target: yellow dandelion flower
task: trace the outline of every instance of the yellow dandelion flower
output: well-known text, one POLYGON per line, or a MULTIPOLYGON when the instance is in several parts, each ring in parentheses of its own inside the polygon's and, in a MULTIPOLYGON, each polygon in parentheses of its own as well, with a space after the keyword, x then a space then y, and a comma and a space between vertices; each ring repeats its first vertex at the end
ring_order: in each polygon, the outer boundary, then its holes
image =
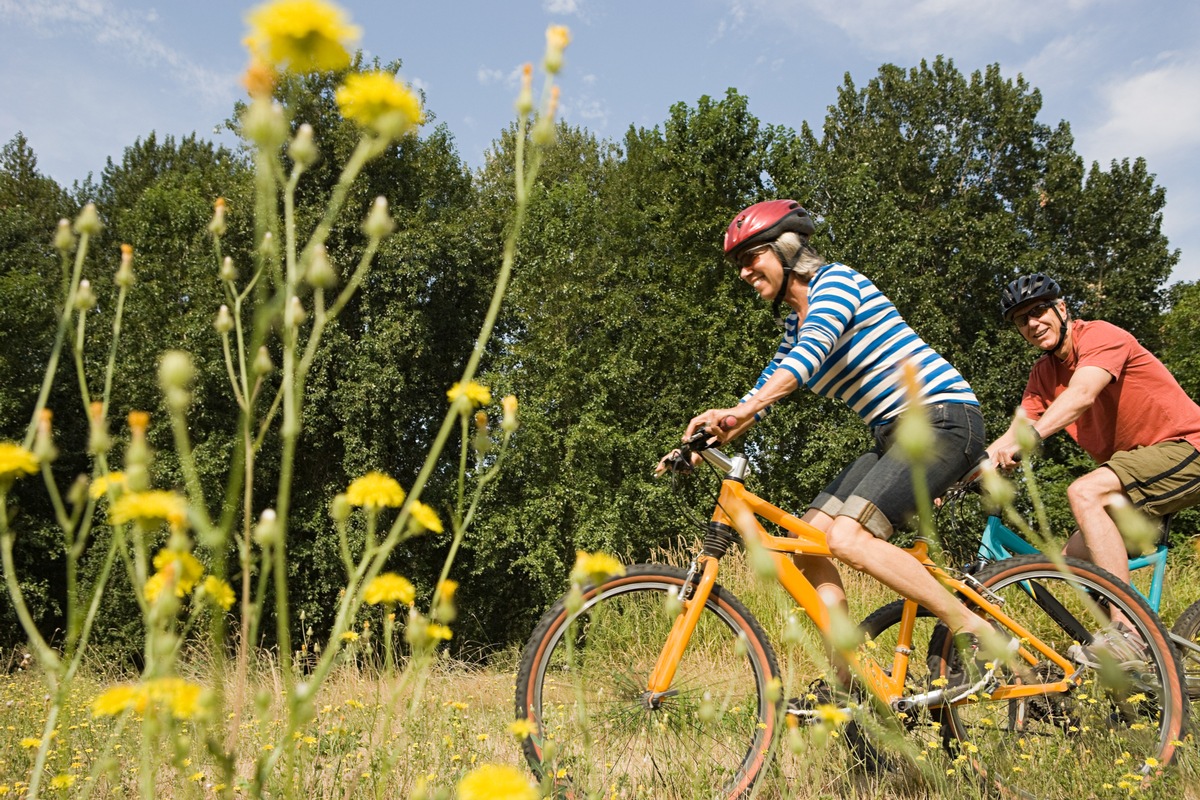
POLYGON ((89 488, 89 495, 92 499, 97 500, 106 496, 110 488, 118 492, 126 489, 126 477, 123 471, 114 471, 98 477, 92 482, 89 488))
POLYGON ((626 573, 624 566, 613 557, 603 553, 590 554, 584 551, 577 551, 577 557, 571 573, 571 580, 576 583, 600 583, 612 576, 622 576, 626 573))
POLYGON ((445 579, 438 583, 436 592, 442 602, 447 602, 453 600, 459 585, 457 581, 450 579, 445 579))
POLYGON ((27 475, 37 473, 39 466, 38 458, 33 453, 21 446, 10 442, 0 442, 0 483, 27 475))
POLYGON ((396 480, 380 472, 372 471, 352 481, 346 492, 347 501, 353 506, 372 508, 398 507, 404 503, 405 493, 396 480))
POLYGON ((41 738, 25 737, 20 740, 20 746, 25 749, 33 749, 39 747, 41 744, 41 738))
POLYGON ((227 582, 215 576, 209 575, 205 579, 202 585, 204 596, 223 610, 228 611, 234 604, 236 598, 233 590, 227 582))
POLYGON ((442 624, 433 623, 426 626, 426 634, 430 640, 450 640, 452 637, 452 632, 450 628, 442 624))
POLYGON ((136 521, 145 526, 151 526, 166 522, 174 529, 182 529, 186 521, 187 513, 187 504, 185 499, 175 492, 160 490, 124 493, 113 505, 109 515, 111 524, 123 524, 136 521))
POLYGON ((393 75, 386 72, 350 74, 343 85, 336 90, 335 98, 342 115, 349 120, 388 136, 398 137, 413 131, 424 122, 420 101, 416 94, 393 75))
POLYGON ((91 711, 93 717, 115 716, 129 709, 140 707, 144 708, 144 693, 141 687, 129 684, 124 684, 113 687, 105 691, 92 702, 91 711))
POLYGON ((151 680, 144 686, 145 694, 148 701, 165 708, 177 719, 183 720, 195 718, 200 713, 202 688, 181 678, 168 677, 151 680))
POLYGON ((353 631, 345 631, 340 635, 341 640, 347 642, 353 642, 358 641, 360 637, 357 632, 353 631))
POLYGON ((471 380, 464 386, 460 383, 456 382, 447 393, 448 398, 453 404, 460 401, 473 407, 491 404, 491 393, 489 388, 471 380))
POLYGON ((182 597, 191 592, 195 587, 204 573, 204 566, 189 552, 162 549, 156 554, 153 560, 154 567, 169 581, 173 582, 176 597, 182 597))
MULTIPOLYGON (((513 721, 508 727, 508 732, 520 741, 537 733, 537 726, 535 722, 527 718, 513 721)), ((789 722, 793 718, 789 715, 789 722)))
POLYGON ((538 790, 529 780, 524 771, 508 765, 484 764, 467 773, 458 784, 456 795, 459 800, 538 800, 538 790))
POLYGON ((63 789, 70 788, 76 780, 76 776, 68 774, 59 774, 51 779, 51 787, 55 789, 63 789))
POLYGON ((825 723, 838 726, 848 721, 850 717, 849 713, 843 709, 833 704, 820 704, 815 710, 818 717, 825 723))
POLYGON ((251 11, 245 18, 251 30, 244 42, 253 55, 262 61, 297 73, 340 69, 349 65, 350 57, 347 46, 358 39, 361 32, 359 28, 349 23, 344 12, 336 6, 319 0, 274 0, 251 11))
POLYGON ((406 605, 412 605, 415 599, 415 589, 412 583, 403 577, 394 573, 384 573, 373 579, 366 587, 363 593, 363 601, 371 605, 400 603, 406 605))
POLYGON ((411 519, 419 526, 423 529, 438 533, 442 533, 444 529, 443 525, 436 511, 431 507, 418 501, 414 503, 410 511, 411 519))
POLYGON ((168 578, 163 572, 157 572, 148 578, 143 588, 143 596, 146 601, 151 604, 155 603, 168 583, 168 578))

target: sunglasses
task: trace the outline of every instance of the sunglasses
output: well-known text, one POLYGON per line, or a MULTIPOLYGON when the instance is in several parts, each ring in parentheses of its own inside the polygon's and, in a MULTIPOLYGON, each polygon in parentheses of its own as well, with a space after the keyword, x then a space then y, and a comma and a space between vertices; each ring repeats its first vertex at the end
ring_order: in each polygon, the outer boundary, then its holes
POLYGON ((734 262, 736 267, 740 270, 752 264, 760 254, 770 249, 770 245, 762 245, 750 249, 738 255, 734 262))
POLYGON ((1025 312, 1018 314, 1013 317, 1013 321, 1017 327, 1025 327, 1031 318, 1040 317, 1055 306, 1055 301, 1041 303, 1032 307, 1025 312))

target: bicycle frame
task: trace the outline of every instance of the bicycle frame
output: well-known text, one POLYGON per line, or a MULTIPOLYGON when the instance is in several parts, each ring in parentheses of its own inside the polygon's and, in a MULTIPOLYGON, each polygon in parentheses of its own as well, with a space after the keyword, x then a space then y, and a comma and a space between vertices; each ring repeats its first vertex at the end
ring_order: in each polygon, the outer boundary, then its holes
MULTIPOLYGON (((1036 554, 1040 552, 1036 547, 1004 525, 999 516, 989 515, 982 537, 978 554, 980 558, 986 561, 997 561, 1023 554, 1036 554)), ((1133 586, 1147 601, 1153 611, 1158 612, 1162 597, 1168 548, 1160 543, 1153 552, 1147 555, 1129 557, 1129 568, 1131 573, 1148 568, 1152 569, 1150 586, 1148 593, 1143 593, 1137 586, 1133 586)))
MULTIPOLYGON (((777 580, 812 620, 827 641, 831 641, 831 614, 814 587, 789 557, 796 554, 832 558, 824 532, 750 492, 743 483, 747 461, 741 456, 730 459, 718 451, 706 450, 701 455, 727 473, 710 524, 710 531, 739 533, 748 546, 757 545, 772 553, 777 580), (759 521, 760 517, 790 532, 794 537, 770 535, 759 521)), ((926 543, 919 541, 905 552, 918 560, 943 585, 1007 628, 1023 645, 1017 654, 1031 666, 1038 662, 1026 648, 1033 648, 1058 665, 1067 678, 1055 682, 1002 686, 989 693, 994 699, 1015 698, 1068 691, 1078 673, 1076 666, 1015 621, 971 584, 971 577, 961 580, 943 571, 929 559, 926 543)), ((673 676, 717 577, 720 554, 701 553, 692 566, 701 575, 689 595, 690 578, 680 592, 684 610, 678 615, 647 684, 647 700, 652 704, 669 694, 673 676)), ((907 599, 900 634, 890 671, 871 661, 862 662, 853 651, 840 653, 878 699, 894 707, 903 696, 918 604, 907 599)), ((908 700, 930 705, 948 700, 942 688, 908 700)), ((950 703, 982 689, 983 685, 956 688, 950 703)))

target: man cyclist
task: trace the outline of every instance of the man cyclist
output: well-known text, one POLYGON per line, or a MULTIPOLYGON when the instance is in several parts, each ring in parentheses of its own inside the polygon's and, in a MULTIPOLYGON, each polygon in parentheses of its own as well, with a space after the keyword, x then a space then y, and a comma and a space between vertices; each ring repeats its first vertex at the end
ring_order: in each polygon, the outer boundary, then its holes
MULTIPOLYGON (((781 344, 751 390, 733 407, 707 410, 690 421, 685 438, 705 428, 723 442, 746 431, 774 404, 803 385, 817 393, 847 402, 873 430, 875 446, 844 469, 814 501, 802 518, 826 533, 830 552, 838 559, 916 601, 944 620, 952 631, 968 634, 966 645, 974 648, 990 628, 939 584, 923 566, 888 541, 894 530, 916 507, 911 464, 894 448, 896 421, 908 405, 899 375, 906 362, 917 367, 920 400, 933 426, 935 441, 926 473, 931 493, 937 497, 984 455, 984 427, 976 396, 962 376, 907 325, 889 299, 865 276, 844 264, 826 262, 808 242, 815 229, 810 215, 792 200, 773 200, 752 205, 735 216, 724 237, 725 255, 738 266, 740 277, 772 304, 777 319, 782 305, 789 307, 781 344)), ((836 566, 829 559, 800 555, 794 559, 829 607, 846 611, 845 592, 836 566)), ((667 468, 668 455, 657 467, 660 473, 667 468)))
MULTIPOLYGON (((1057 282, 1043 273, 1013 279, 1002 292, 1001 310, 1005 319, 1013 322, 1026 341, 1044 352, 1033 366, 1020 404, 1040 440, 1064 429, 1101 466, 1070 483, 1066 495, 1078 525, 1063 551, 1066 555, 1088 559, 1127 583, 1130 577, 1126 544, 1108 510, 1116 503, 1127 502, 1154 518, 1200 502, 1200 408, 1185 392, 1163 364, 1126 331, 1105 321, 1072 319, 1057 282)), ((1018 456, 1017 431, 1022 423, 1015 419, 1007 431, 987 448, 989 456, 1000 468, 1012 468, 1018 456)))

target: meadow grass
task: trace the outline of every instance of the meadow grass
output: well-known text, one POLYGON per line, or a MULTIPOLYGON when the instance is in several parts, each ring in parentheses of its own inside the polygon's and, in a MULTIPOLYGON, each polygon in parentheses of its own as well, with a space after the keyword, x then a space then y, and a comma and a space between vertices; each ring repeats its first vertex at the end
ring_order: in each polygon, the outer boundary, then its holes
MULTIPOLYGON (((290 744, 276 745, 287 719, 286 682, 272 654, 259 652, 242 685, 226 685, 226 709, 244 707, 242 716, 214 722, 208 730, 223 731, 238 756, 234 794, 252 794, 256 755, 277 745, 295 748, 285 781, 306 798, 339 798, 448 797, 463 775, 478 764, 504 764, 526 769, 518 738, 512 734, 514 679, 518 656, 515 647, 495 655, 487 666, 469 665, 440 655, 418 682, 384 670, 368 639, 357 644, 320 685, 311 721, 293 733, 290 744)), ((137 676, 120 674, 93 662, 82 669, 60 718, 46 763, 44 783, 52 796, 126 797, 138 795, 142 725, 135 711, 115 718, 92 718, 90 703, 106 689, 137 676)), ((757 796, 764 798, 812 798, 858 796, 901 798, 984 796, 968 769, 947 776, 930 770, 890 769, 874 778, 854 769, 838 728, 834 726, 782 732, 776 743, 776 756, 757 796)), ((49 691, 34 662, 13 651, 0 660, 8 670, 0 685, 0 796, 23 793, 49 706, 49 691)), ((827 671, 812 628, 810 642, 785 647, 779 636, 795 606, 786 595, 759 581, 736 551, 723 561, 722 584, 742 599, 764 625, 777 651, 788 697, 803 694, 810 681, 827 671)), ((162 754, 170 763, 158 766, 163 797, 215 797, 224 790, 204 747, 188 738, 197 730, 185 724, 162 754)), ((1119 789, 1107 773, 1094 776, 1095 796, 1200 797, 1200 761, 1190 740, 1167 778, 1146 788, 1119 789)), ((1172 555, 1164 603, 1167 621, 1196 597, 1194 587, 1200 584, 1200 564, 1186 552, 1172 555)), ((867 577, 844 571, 853 619, 860 619, 894 597, 867 577)), ((1058 788, 1079 764, 1062 764, 1060 774, 1046 774, 1044 798, 1077 797, 1058 788)), ((183 661, 180 674, 212 674, 212 664, 195 649, 183 661)), ((678 563, 686 558, 686 548, 673 548, 658 554, 660 560, 678 563)), ((914 754, 912 743, 892 742, 914 754)))

